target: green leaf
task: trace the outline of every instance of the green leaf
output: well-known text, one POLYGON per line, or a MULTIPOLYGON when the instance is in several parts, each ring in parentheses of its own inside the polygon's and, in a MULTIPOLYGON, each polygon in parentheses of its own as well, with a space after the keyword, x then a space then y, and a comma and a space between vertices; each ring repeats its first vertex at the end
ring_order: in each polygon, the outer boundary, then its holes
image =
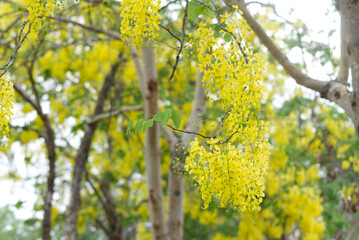
POLYGON ((127 129, 126 134, 127 136, 130 132, 131 134, 133 123, 134 121, 131 119, 128 124, 128 128, 127 129))
POLYGON ((172 109, 170 108, 164 111, 160 121, 163 128, 166 127, 167 124, 170 118, 171 112, 172 114, 172 109))
POLYGON ((32 226, 36 224, 39 220, 35 218, 28 218, 30 219, 26 219, 24 222, 24 224, 32 226))
POLYGON ((152 119, 150 119, 146 121, 145 122, 143 126, 143 132, 145 133, 148 128, 153 126, 154 120, 152 119))
POLYGON ((224 39, 226 42, 230 42, 232 40, 232 36, 230 34, 226 33, 225 32, 224 39))
POLYGON ((23 206, 24 201, 18 201, 15 205, 15 206, 17 209, 21 208, 22 204, 23 206))
POLYGON ((156 121, 160 122, 163 114, 163 112, 160 112, 156 113, 152 119, 155 121, 156 121))
POLYGON ((141 131, 143 125, 144 119, 140 119, 136 124, 135 129, 135 135, 139 132, 141 131))
POLYGON ((205 8, 203 11, 203 16, 207 19, 211 19, 215 18, 215 13, 214 15, 213 11, 206 7, 205 8))
POLYGON ((179 112, 173 109, 172 114, 172 119, 174 124, 177 129, 180 127, 181 123, 181 117, 179 112))
POLYGON ((197 2, 193 1, 191 1, 188 6, 188 15, 191 20, 195 20, 201 13, 205 10, 205 6, 204 6, 201 4, 197 2))
POLYGON ((106 171, 102 174, 104 175, 104 179, 111 182, 115 183, 117 180, 114 174, 115 173, 113 173, 110 171, 106 171))

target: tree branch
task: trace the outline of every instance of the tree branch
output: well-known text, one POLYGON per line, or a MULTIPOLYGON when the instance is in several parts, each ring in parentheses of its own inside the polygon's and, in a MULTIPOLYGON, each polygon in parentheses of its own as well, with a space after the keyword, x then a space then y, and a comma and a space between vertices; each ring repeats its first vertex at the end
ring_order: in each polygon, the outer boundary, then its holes
MULTIPOLYGON (((81 138, 81 143, 76 156, 72 182, 71 187, 70 201, 67 212, 65 232, 65 238, 68 240, 77 240, 77 230, 78 212, 80 208, 81 201, 80 194, 82 178, 83 172, 84 172, 90 150, 91 145, 97 125, 97 122, 91 124, 86 124, 84 128, 85 133, 82 139, 81 138)), ((92 117, 94 117, 102 113, 103 111, 104 104, 110 90, 110 87, 114 80, 117 71, 122 60, 122 54, 120 54, 116 62, 112 66, 110 71, 107 75, 98 96, 98 98, 94 112, 92 117)))
POLYGON ((215 138, 219 138, 218 137, 221 133, 221 132, 223 125, 223 121, 225 120, 226 116, 231 110, 233 106, 231 105, 229 109, 225 112, 220 121, 219 129, 217 135, 216 134, 215 138))
POLYGON ((248 63, 248 58, 247 54, 243 51, 243 47, 242 47, 240 42, 237 37, 234 33, 227 30, 224 26, 221 21, 221 18, 219 14, 216 10, 206 3, 202 1, 198 0, 194 0, 194 1, 199 3, 211 10, 215 15, 217 20, 217 25, 224 31, 233 37, 239 48, 244 58, 246 63, 248 63))
POLYGON ((14 82, 14 85, 13 85, 16 92, 18 92, 22 97, 25 100, 34 108, 42 120, 44 120, 44 115, 40 106, 32 99, 31 99, 30 95, 29 95, 20 87, 18 83, 14 82))
POLYGON ((104 119, 108 119, 110 117, 116 116, 125 112, 132 111, 139 111, 143 110, 143 106, 125 106, 118 109, 112 110, 111 112, 107 113, 102 113, 92 117, 92 119, 87 123, 89 124, 93 124, 98 122, 104 119))
POLYGON ((7 63, 0 67, 0 70, 4 70, 0 75, 0 77, 4 75, 13 64, 15 62, 16 54, 20 48, 27 36, 30 32, 31 28, 31 24, 29 24, 28 30, 22 38, 22 34, 26 25, 29 21, 30 20, 28 20, 23 23, 17 40, 15 49, 14 51, 7 62, 7 63))
POLYGON ((182 20, 181 37, 180 43, 180 47, 177 54, 176 59, 176 61, 173 67, 172 72, 169 79, 170 80, 172 79, 176 70, 177 66, 179 62, 180 55, 182 51, 184 44, 185 30, 185 26, 188 14, 188 0, 184 0, 186 1, 186 5, 184 11, 184 15, 182 20))
MULTIPOLYGON (((316 91, 321 93, 326 91, 326 86, 330 81, 324 81, 316 80, 306 75, 289 60, 286 55, 282 53, 280 49, 276 46, 272 39, 266 34, 264 30, 256 20, 249 12, 246 7, 244 0, 236 0, 235 3, 238 7, 243 13, 242 15, 243 17, 256 34, 262 43, 266 46, 269 51, 273 56, 284 68, 291 77, 299 84, 308 88, 316 91)), ((233 3, 231 0, 224 0, 225 3, 231 7, 233 3)))
POLYGON ((98 27, 80 23, 76 21, 67 18, 56 16, 54 17, 47 17, 49 18, 59 22, 68 23, 75 25, 87 30, 98 33, 105 34, 117 40, 122 40, 121 36, 118 33, 103 29, 98 27))
POLYGON ((207 139, 214 138, 210 136, 206 136, 196 132, 192 131, 178 129, 172 126, 167 124, 168 127, 175 131, 177 131, 183 133, 194 135, 200 136, 201 137, 207 139))

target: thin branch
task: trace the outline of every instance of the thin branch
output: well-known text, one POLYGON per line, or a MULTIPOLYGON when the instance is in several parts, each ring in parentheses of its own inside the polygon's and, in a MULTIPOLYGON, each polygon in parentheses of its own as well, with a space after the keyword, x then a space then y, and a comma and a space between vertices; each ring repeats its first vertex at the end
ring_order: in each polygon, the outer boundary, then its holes
POLYGON ((110 235, 110 231, 105 227, 102 221, 101 221, 97 218, 96 217, 95 222, 106 234, 108 237, 110 235))
POLYGON ((0 30, 0 32, 2 32, 1 36, 0 34, 0 39, 4 39, 3 38, 6 32, 7 34, 11 28, 16 25, 16 24, 20 19, 21 21, 22 16, 20 14, 15 20, 8 25, 9 26, 4 29, 5 30, 0 30))
POLYGON ((36 87, 35 78, 34 80, 33 72, 34 64, 37 57, 37 55, 41 46, 44 41, 43 37, 39 42, 36 48, 35 49, 33 56, 30 63, 30 66, 26 66, 27 70, 31 84, 33 92, 34 93, 37 104, 41 107, 39 93, 36 87))
POLYGON ((31 104, 36 111, 43 121, 45 121, 45 116, 42 111, 41 106, 36 103, 22 88, 17 84, 19 83, 14 82, 14 87, 15 91, 17 91, 23 98, 25 100, 29 103, 31 104))
POLYGON ((218 137, 221 133, 221 132, 223 125, 223 121, 225 120, 226 116, 231 110, 233 106, 232 104, 229 109, 225 112, 220 121, 219 130, 216 136, 215 137, 215 138, 219 138, 218 137))
POLYGON ((184 11, 184 15, 182 20, 181 37, 180 43, 180 47, 177 54, 176 59, 176 61, 169 79, 170 80, 172 79, 176 70, 177 66, 179 62, 180 55, 182 51, 184 44, 185 30, 185 26, 188 14, 188 0, 186 0, 186 5, 184 11))
POLYGON ((180 39, 173 33, 172 33, 170 29, 160 24, 159 26, 164 29, 172 36, 178 40, 180 42, 182 42, 181 39, 180 39))
POLYGON ((167 3, 167 4, 159 9, 159 12, 163 11, 165 8, 170 7, 168 6, 175 3, 179 0, 174 0, 167 3))
POLYGON ((139 111, 143 110, 143 106, 126 106, 121 108, 110 111, 112 112, 106 113, 102 113, 92 117, 92 118, 89 122, 89 124, 93 124, 98 122, 104 119, 108 119, 110 117, 116 116, 125 112, 132 111, 139 111))
POLYGON ((274 4, 267 3, 263 3, 256 1, 250 1, 252 2, 247 2, 246 5, 247 6, 251 4, 257 4, 263 7, 267 7, 272 9, 274 14, 278 17, 285 21, 287 23, 291 25, 292 25, 294 24, 282 16, 278 14, 278 13, 274 4))
POLYGON ((6 64, 1 67, 0 66, 0 70, 4 70, 0 75, 0 77, 4 75, 13 64, 15 62, 16 54, 20 48, 27 36, 30 32, 31 28, 31 24, 29 24, 28 30, 22 38, 22 36, 24 29, 29 20, 26 20, 22 25, 18 38, 14 52, 12 54, 6 64))
POLYGON ((99 192, 91 181, 90 178, 89 173, 87 170, 85 174, 86 179, 86 183, 87 181, 97 197, 100 201, 103 206, 104 209, 106 209, 106 202, 104 201, 104 197, 101 196, 100 192, 99 192))
POLYGON ((194 1, 199 3, 211 10, 215 15, 217 20, 217 25, 224 31, 232 36, 237 44, 244 58, 246 63, 248 63, 248 57, 246 53, 244 52, 243 48, 240 43, 240 42, 237 37, 233 32, 229 32, 223 25, 221 22, 221 18, 216 10, 206 3, 199 0, 194 0, 194 1))
MULTIPOLYGON (((240 126, 241 125, 239 125, 236 131, 231 134, 227 139, 221 142, 218 142, 218 145, 228 143, 229 141, 235 134, 240 133, 238 130, 239 130, 240 126)), ((242 134, 242 135, 246 137, 246 136, 242 134)))
MULTIPOLYGON (((263 44, 267 47, 269 51, 278 62, 282 65, 289 75, 295 79, 297 83, 301 85, 321 93, 326 91, 326 88, 329 81, 324 81, 316 80, 310 77, 305 74, 288 59, 286 55, 282 53, 280 49, 276 46, 272 39, 268 36, 264 30, 252 15, 248 11, 243 0, 237 0, 235 3, 242 12, 242 17, 246 20, 248 24, 256 34, 263 44)), ((223 0, 231 7, 233 4, 233 2, 228 0, 223 0)))
POLYGON ((199 133, 193 132, 191 131, 181 130, 171 126, 172 125, 167 125, 168 127, 175 131, 176 131, 189 134, 193 134, 201 137, 206 139, 210 139, 214 137, 209 136, 205 136, 199 133))
POLYGON ((75 25, 87 30, 98 33, 105 34, 117 40, 122 40, 121 36, 118 33, 103 29, 98 27, 80 23, 67 18, 56 16, 54 17, 47 17, 49 18, 59 22, 68 23, 75 25))

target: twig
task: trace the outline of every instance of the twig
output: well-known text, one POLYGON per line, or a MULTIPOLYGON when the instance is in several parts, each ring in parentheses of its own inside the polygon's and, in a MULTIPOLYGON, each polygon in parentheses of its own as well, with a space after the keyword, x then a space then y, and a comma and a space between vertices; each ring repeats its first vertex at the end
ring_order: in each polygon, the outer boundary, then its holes
POLYGON ((170 29, 160 24, 159 26, 164 29, 172 36, 175 38, 180 42, 181 42, 181 38, 180 40, 174 33, 172 33, 170 29))
POLYGON ((237 130, 230 135, 229 138, 228 138, 224 141, 223 142, 219 142, 218 145, 224 144, 229 142, 228 141, 234 136, 234 135, 238 133, 239 134, 246 138, 246 139, 248 142, 251 148, 252 152, 252 158, 254 155, 254 151, 253 144, 248 138, 248 137, 241 132, 238 131, 240 127, 239 125, 237 129, 237 130))
POLYGON ((86 171, 85 176, 86 180, 89 184, 92 189, 97 197, 100 201, 104 208, 105 210, 106 206, 106 201, 105 203, 104 198, 105 197, 101 196, 100 192, 99 192, 91 181, 90 179, 90 175, 88 171, 86 171))
POLYGON ((232 36, 235 40, 244 58, 246 63, 248 63, 248 58, 247 54, 243 51, 243 47, 242 47, 240 42, 237 37, 234 33, 230 32, 223 26, 221 22, 221 18, 216 10, 206 3, 199 0, 194 0, 194 1, 199 3, 211 10, 215 15, 218 23, 217 24, 221 29, 232 36))
POLYGON ((80 23, 67 18, 56 16, 54 17, 47 17, 56 21, 57 21, 65 23, 70 23, 74 25, 78 26, 82 28, 93 32, 105 34, 117 40, 123 40, 119 34, 115 32, 103 29, 98 27, 80 23))
POLYGON ((276 10, 275 5, 268 3, 263 3, 256 1, 250 1, 252 2, 247 2, 246 5, 247 6, 250 4, 257 4, 263 7, 267 7, 272 9, 275 15, 283 20, 287 23, 291 25, 292 25, 294 24, 285 18, 279 15, 276 10))
POLYGON ((20 14, 16 19, 7 26, 4 30, 0 30, 0 32, 2 32, 0 36, 0 39, 4 39, 3 38, 6 32, 7 34, 11 28, 15 25, 16 25, 16 24, 22 17, 20 14))
POLYGON ((45 121, 45 116, 42 111, 41 106, 36 103, 36 101, 32 100, 31 96, 28 94, 27 94, 25 90, 23 90, 16 82, 14 84, 14 88, 22 97, 25 100, 33 106, 33 107, 36 111, 43 121, 45 121))
POLYGON ((89 121, 89 124, 93 124, 99 122, 100 120, 107 119, 110 117, 112 117, 121 114, 125 112, 132 111, 138 111, 143 110, 143 106, 126 106, 121 108, 113 110, 112 110, 108 113, 102 113, 95 116, 89 121))
POLYGON ((176 3, 177 1, 178 0, 174 0, 169 2, 166 4, 166 5, 159 9, 159 13, 160 12, 166 8, 170 5, 176 3))
POLYGON ((184 14, 182 22, 182 33, 180 43, 180 49, 179 49, 176 57, 176 61, 174 67, 173 67, 171 75, 169 79, 170 80, 172 79, 176 70, 177 66, 179 62, 179 58, 183 48, 184 43, 185 31, 185 26, 188 14, 188 0, 186 0, 186 5, 184 10, 184 14))
POLYGON ((221 133, 222 128, 223 126, 223 122, 226 117, 226 116, 231 110, 233 106, 232 104, 229 109, 225 112, 220 121, 219 130, 215 138, 219 138, 218 137, 221 133))
POLYGON ((22 25, 18 38, 14 52, 12 54, 6 64, 1 67, 0 66, 0 70, 4 70, 0 75, 0 77, 4 75, 13 64, 15 60, 16 56, 16 54, 29 33, 31 29, 31 24, 29 24, 28 30, 23 37, 22 39, 22 34, 26 25, 29 21, 30 20, 26 20, 22 25))
POLYGON ((210 139, 214 137, 209 136, 205 136, 199 133, 193 132, 191 131, 181 130, 171 126, 172 125, 167 125, 168 127, 175 131, 176 131, 189 134, 193 134, 199 136, 203 137, 201 138, 210 139))
POLYGON ((37 46, 34 51, 34 53, 29 66, 28 65, 26 66, 28 74, 31 84, 33 92, 35 96, 36 101, 39 106, 41 106, 40 101, 40 96, 38 90, 37 91, 35 80, 33 74, 33 70, 35 61, 37 57, 37 55, 41 46, 44 41, 44 38, 42 38, 39 42, 37 46))

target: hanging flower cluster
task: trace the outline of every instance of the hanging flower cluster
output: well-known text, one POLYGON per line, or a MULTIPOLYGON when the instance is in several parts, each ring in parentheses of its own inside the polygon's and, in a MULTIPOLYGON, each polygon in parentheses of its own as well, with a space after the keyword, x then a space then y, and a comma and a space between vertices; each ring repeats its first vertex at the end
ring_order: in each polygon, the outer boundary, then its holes
POLYGON ((121 22, 121 37, 126 40, 138 46, 143 44, 143 40, 144 38, 148 39, 147 45, 154 39, 158 38, 159 25, 161 17, 158 11, 160 8, 161 0, 123 0, 120 8, 122 21, 121 22))
POLYGON ((248 45, 249 39, 249 27, 242 18, 231 19, 228 14, 222 17, 222 23, 226 28, 226 32, 222 30, 220 34, 228 34, 234 38, 234 42, 226 43, 219 38, 215 37, 215 31, 202 22, 191 43, 197 51, 200 70, 204 72, 203 82, 209 94, 219 100, 227 113, 223 121, 223 126, 220 135, 206 142, 206 146, 202 146, 197 139, 190 143, 189 153, 184 169, 188 171, 190 177, 198 184, 206 209, 212 200, 220 201, 220 207, 230 206, 238 209, 243 212, 260 211, 260 204, 263 200, 265 187, 265 177, 268 168, 269 144, 265 136, 268 131, 267 123, 259 119, 260 103, 262 96, 262 87, 261 83, 264 69, 260 54, 254 53, 248 45))
MULTIPOLYGON (((49 16, 53 17, 54 16, 54 12, 56 5, 54 3, 58 1, 48 0, 26 0, 29 4, 28 10, 30 23, 32 24, 32 29, 36 31, 40 26, 41 24, 46 22, 46 18, 49 16)), ((55 22, 51 18, 50 23, 52 24, 55 22)))
POLYGON ((9 137, 9 123, 11 120, 13 105, 14 97, 13 84, 10 80, 10 79, 4 76, 3 76, 1 77, 0 78, 0 95, 1 99, 0 118, 0 138, 3 138, 4 136, 9 137))

